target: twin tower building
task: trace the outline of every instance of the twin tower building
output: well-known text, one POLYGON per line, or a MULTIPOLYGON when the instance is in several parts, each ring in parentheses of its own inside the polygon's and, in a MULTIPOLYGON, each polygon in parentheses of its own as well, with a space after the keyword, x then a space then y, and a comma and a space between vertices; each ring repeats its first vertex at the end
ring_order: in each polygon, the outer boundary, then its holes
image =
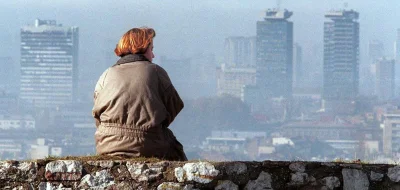
MULTIPOLYGON (((254 67, 255 84, 248 81, 250 85, 245 86, 241 92, 242 101, 256 103, 251 101, 256 97, 261 97, 261 99, 278 98, 292 99, 292 92, 293 84, 300 73, 295 71, 301 66, 295 61, 301 54, 301 48, 297 47, 293 42, 293 23, 289 19, 293 13, 286 10, 267 10, 264 20, 257 22, 256 38, 249 41, 255 43, 254 51, 256 52, 253 69, 254 67)), ((329 12, 325 14, 324 33, 323 85, 322 96, 324 108, 336 110, 340 112, 341 109, 348 109, 358 94, 359 90, 359 25, 358 21, 359 13, 352 10, 342 10, 329 12)), ((230 50, 237 48, 229 41, 233 39, 227 39, 225 46, 229 52, 235 52, 230 50)), ((225 55, 227 62, 235 61, 233 55, 225 55)), ((240 55, 236 61, 240 64, 240 55)), ((246 64, 252 62, 249 57, 246 64)), ((303 75, 311 74, 311 69, 310 73, 304 72, 303 75)), ((221 80, 218 85, 226 81, 221 80)), ((227 70, 225 65, 221 68, 227 70)), ((315 71, 321 68, 314 68, 315 71)))

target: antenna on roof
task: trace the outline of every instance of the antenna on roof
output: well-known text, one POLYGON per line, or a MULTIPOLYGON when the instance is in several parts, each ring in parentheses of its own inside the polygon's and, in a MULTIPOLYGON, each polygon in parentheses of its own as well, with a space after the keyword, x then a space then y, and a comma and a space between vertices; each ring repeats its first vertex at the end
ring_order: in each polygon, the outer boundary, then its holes
POLYGON ((276 5, 277 3, 276 7, 277 5, 276 9, 279 10, 280 10, 281 2, 281 0, 276 0, 276 5))
POLYGON ((347 9, 348 7, 348 2, 345 2, 344 4, 344 8, 347 9))

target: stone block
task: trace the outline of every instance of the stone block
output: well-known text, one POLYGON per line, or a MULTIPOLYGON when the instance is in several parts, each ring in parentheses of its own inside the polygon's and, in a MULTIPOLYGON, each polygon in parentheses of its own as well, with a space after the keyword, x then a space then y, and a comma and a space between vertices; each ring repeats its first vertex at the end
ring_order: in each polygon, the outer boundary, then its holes
POLYGON ((215 190, 239 190, 239 189, 238 185, 237 185, 231 181, 227 180, 220 180, 222 181, 218 181, 218 185, 215 188, 215 190))
POLYGON ((395 182, 399 182, 400 180, 400 166, 396 166, 394 167, 388 168, 388 172, 387 174, 391 181, 395 182))
POLYGON ((269 173, 262 171, 259 175, 259 177, 255 180, 250 180, 246 185, 244 189, 245 190, 272 190, 272 184, 271 186, 272 181, 271 176, 269 173))
POLYGON ((343 182, 343 189, 346 190, 368 190, 369 188, 369 181, 367 176, 363 171, 355 169, 344 169, 342 170, 343 182))
POLYGON ((292 163, 289 165, 289 169, 295 172, 304 172, 305 170, 305 164, 302 162, 294 162, 296 163, 292 163))
POLYGON ((226 173, 229 175, 239 175, 247 172, 247 165, 243 163, 239 162, 235 162, 231 163, 228 163, 226 166, 226 173))
POLYGON ((46 165, 45 172, 45 178, 50 181, 71 181, 80 180, 80 179, 82 175, 82 166, 81 162, 73 160, 57 160, 59 161, 54 161, 50 162, 46 165))
POLYGON ((96 172, 95 175, 88 174, 83 177, 78 187, 82 188, 83 187, 89 187, 92 189, 101 189, 110 186, 114 184, 114 180, 107 170, 101 170, 103 171, 96 172))
POLYGON ((382 180, 384 176, 384 174, 379 173, 372 171, 371 170, 370 179, 373 181, 382 181, 382 180))
POLYGON ((98 166, 102 168, 112 168, 114 164, 114 161, 110 160, 112 161, 108 160, 103 160, 99 161, 87 161, 88 164, 94 166, 98 166))
POLYGON ((179 182, 192 181, 194 181, 200 183, 208 183, 212 181, 219 173, 211 163, 205 162, 200 162, 196 163, 187 163, 182 167, 175 168, 175 176, 179 182))
POLYGON ((0 179, 4 179, 11 180, 18 182, 25 182, 23 181, 31 182, 35 180, 37 175, 37 163, 35 162, 26 162, 6 161, 2 161, 4 162, 0 162, 0 179))
POLYGON ((160 178, 162 178, 164 172, 168 163, 164 162, 155 163, 151 164, 139 163, 128 162, 127 161, 126 166, 132 178, 140 182, 147 181, 154 181, 160 178))
POLYGON ((328 176, 330 177, 326 177, 321 180, 321 184, 324 185, 325 189, 329 190, 333 190, 335 188, 340 187, 340 181, 338 177, 332 176, 328 176))
POLYGON ((309 182, 309 178, 307 173, 296 172, 296 173, 291 174, 291 180, 288 185, 292 186, 295 185, 303 185, 308 183, 309 182))
POLYGON ((157 186, 157 190, 179 190, 183 189, 183 185, 179 183, 169 182, 163 182, 163 183, 157 186))

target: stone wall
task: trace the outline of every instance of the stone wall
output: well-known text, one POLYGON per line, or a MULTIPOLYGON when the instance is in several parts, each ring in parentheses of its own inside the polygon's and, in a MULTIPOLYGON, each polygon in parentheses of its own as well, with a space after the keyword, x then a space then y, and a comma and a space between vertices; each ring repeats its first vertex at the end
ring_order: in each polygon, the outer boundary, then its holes
POLYGON ((43 160, 34 162, 0 161, 0 189, 122 189, 131 189, 186 190, 203 189, 228 190, 247 189, 251 190, 272 189, 327 190, 334 189, 357 190, 375 189, 379 190, 386 189, 400 189, 400 166, 392 165, 384 165, 337 163, 303 162, 275 162, 271 161, 257 162, 207 162, 201 161, 179 162, 170 162, 162 161, 158 162, 125 160, 79 161, 75 160, 58 160, 50 161, 43 160))

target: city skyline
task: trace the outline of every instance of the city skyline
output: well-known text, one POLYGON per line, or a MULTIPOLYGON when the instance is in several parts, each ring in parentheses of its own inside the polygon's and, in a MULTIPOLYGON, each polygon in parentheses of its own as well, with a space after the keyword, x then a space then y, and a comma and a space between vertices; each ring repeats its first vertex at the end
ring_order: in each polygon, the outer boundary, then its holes
MULTIPOLYGON (((0 27, 6 28, 0 37, 7 46, 0 47, 0 64, 16 66, 7 69, 21 71, 20 86, 21 94, 0 92, 0 128, 2 132, 0 140, 0 159, 14 157, 19 159, 30 156, 35 158, 53 154, 51 149, 56 148, 57 155, 74 155, 95 154, 93 137, 95 128, 91 113, 94 86, 101 73, 119 58, 112 53, 119 38, 128 29, 145 25, 154 28, 157 34, 154 40, 155 63, 164 68, 185 104, 184 108, 170 127, 185 147, 190 158, 196 159, 215 150, 231 159, 285 159, 324 160, 340 157, 352 158, 354 152, 361 153, 361 158, 377 158, 383 151, 381 145, 392 132, 381 129, 390 115, 400 113, 398 102, 400 96, 393 92, 395 77, 400 76, 394 73, 395 40, 400 40, 394 34, 400 26, 393 22, 388 25, 388 18, 398 14, 383 3, 368 9, 372 2, 355 0, 347 7, 343 5, 344 1, 336 2, 308 0, 300 2, 292 0, 283 1, 280 9, 275 9, 275 1, 264 2, 256 0, 252 3, 235 0, 228 5, 215 0, 200 2, 177 0, 181 3, 175 6, 165 1, 157 3, 143 1, 127 2, 124 6, 102 2, 92 5, 93 1, 89 0, 74 4, 61 0, 53 3, 48 0, 32 4, 16 0, 16 4, 32 5, 23 13, 11 3, 3 3, 12 10, 16 10, 17 19, 9 17, 9 22, 0 21, 0 27), (45 94, 41 99, 50 98, 34 109, 28 109, 29 95, 41 96, 41 92, 65 95, 65 105, 47 107, 47 102, 60 103, 45 94), (332 100, 343 99, 347 101, 341 108, 351 111, 344 113, 331 112, 325 99, 332 100), (300 152, 308 149, 303 143, 328 150, 305 155, 300 152), (362 65, 375 70, 375 76, 360 78, 362 65), (362 93, 358 86, 382 89, 372 93, 362 93), (301 142, 301 138, 316 139, 321 143, 301 142), (1 153, 9 151, 12 144, 16 151, 13 155, 1 153), (373 13, 378 8, 386 7, 386 12, 373 13), (273 142, 283 140, 291 143, 284 145, 273 142), (292 152, 287 155, 281 146, 292 152), (232 144, 227 144, 225 139, 232 139, 232 144), (19 37, 6 37, 11 33, 19 37), (381 17, 382 22, 377 22, 376 17, 381 17), (304 148, 294 152, 299 146, 304 148), (24 97, 22 102, 17 96, 24 97), (32 22, 36 18, 36 26, 32 22), (74 42, 79 37, 79 43, 74 42)), ((400 153, 395 150, 385 150, 384 158, 396 158, 391 153, 400 153)), ((12 73, 3 72, 5 79, 13 78, 12 73)), ((0 87, 7 89, 9 85, 3 82, 0 87)), ((385 142, 392 145, 396 141, 385 142)))

